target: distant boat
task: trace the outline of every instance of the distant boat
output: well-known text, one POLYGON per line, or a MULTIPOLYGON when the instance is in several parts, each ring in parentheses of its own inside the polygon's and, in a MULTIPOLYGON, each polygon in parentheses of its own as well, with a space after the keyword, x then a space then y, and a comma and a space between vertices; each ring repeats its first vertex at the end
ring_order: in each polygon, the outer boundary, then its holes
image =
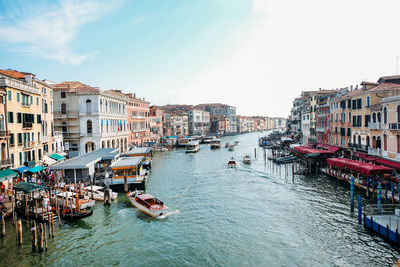
MULTIPOLYGON (((99 201, 104 201, 104 187, 100 186, 94 185, 92 186, 88 186, 84 188, 84 192, 87 192, 88 196, 93 199, 99 201), (93 193, 92 191, 93 188, 93 193)), ((115 200, 117 198, 118 194, 119 193, 114 192, 113 193, 111 189, 108 190, 111 190, 111 200, 115 200)))
POLYGON ((225 144, 225 148, 228 148, 230 145, 230 143, 228 142, 226 143, 225 144))
POLYGON ((212 143, 215 139, 215 137, 213 136, 207 136, 202 139, 202 143, 207 144, 212 143))
POLYGON ((243 163, 246 164, 250 164, 251 162, 251 157, 249 155, 245 155, 243 159, 243 163))
POLYGON ((234 145, 229 145, 228 150, 230 151, 234 151, 234 145))
POLYGON ((186 153, 195 153, 199 151, 200 149, 200 142, 196 140, 197 141, 192 141, 187 144, 186 147, 186 153))
POLYGON ((221 140, 219 139, 214 139, 211 143, 210 148, 212 149, 216 149, 221 148, 221 140))
POLYGON ((150 216, 154 217, 158 217, 166 214, 169 210, 167 206, 161 201, 159 200, 155 197, 150 194, 145 194, 144 191, 136 191, 128 193, 127 192, 127 196, 134 207, 150 216))
POLYGON ((235 141, 234 145, 237 146, 239 146, 240 142, 239 141, 235 141))
POLYGON ((228 161, 228 167, 231 168, 237 167, 236 166, 236 162, 234 158, 232 156, 232 159, 228 161))

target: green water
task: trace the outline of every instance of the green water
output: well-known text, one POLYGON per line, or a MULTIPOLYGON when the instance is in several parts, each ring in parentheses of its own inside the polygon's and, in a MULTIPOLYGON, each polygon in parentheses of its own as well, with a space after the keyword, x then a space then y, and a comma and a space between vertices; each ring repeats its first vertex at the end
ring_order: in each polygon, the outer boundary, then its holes
POLYGON ((380 238, 371 234, 357 223, 357 214, 351 214, 348 203, 349 191, 346 185, 323 175, 316 177, 296 177, 294 185, 291 178, 285 178, 285 169, 279 170, 269 162, 265 163, 260 149, 254 161, 254 149, 257 144, 258 132, 239 136, 223 138, 223 142, 239 140, 241 145, 231 153, 227 149, 211 150, 208 145, 202 145, 199 153, 187 154, 181 149, 155 155, 147 191, 164 201, 173 213, 168 218, 161 220, 150 218, 131 207, 125 196, 121 193, 117 202, 108 207, 96 203, 94 215, 72 224, 66 224, 56 231, 56 238, 48 240, 48 251, 41 254, 31 252, 31 233, 24 230, 24 245, 20 248, 16 244, 12 223, 7 224, 7 236, 0 239, 0 265, 5 266, 203 266, 391 266, 399 257, 399 252, 380 238), (249 166, 240 164, 236 169, 227 169, 227 162, 233 155, 239 160, 247 153, 252 155, 253 163, 249 166))

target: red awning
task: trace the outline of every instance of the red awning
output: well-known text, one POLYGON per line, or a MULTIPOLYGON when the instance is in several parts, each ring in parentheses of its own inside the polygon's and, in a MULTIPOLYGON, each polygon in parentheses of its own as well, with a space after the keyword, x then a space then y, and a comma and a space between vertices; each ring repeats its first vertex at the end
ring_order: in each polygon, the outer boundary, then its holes
POLYGON ((400 170, 400 163, 398 162, 396 162, 380 158, 376 160, 376 163, 386 166, 399 170, 400 170))
POLYGON ((314 147, 315 145, 315 143, 309 142, 305 145, 308 147, 314 147))
POLYGON ((338 168, 350 170, 367 175, 375 174, 392 173, 393 169, 386 167, 368 163, 342 158, 331 158, 327 159, 327 164, 338 168))
POLYGON ((296 146, 298 147, 294 147, 294 150, 300 153, 305 154, 312 154, 316 153, 323 154, 332 154, 333 152, 325 150, 321 150, 315 149, 309 147, 301 146, 296 146))
POLYGON ((378 159, 375 157, 364 157, 363 159, 367 161, 375 161, 378 159))
POLYGON ((341 148, 339 147, 333 146, 325 144, 318 144, 317 147, 325 149, 331 151, 335 153, 341 148))

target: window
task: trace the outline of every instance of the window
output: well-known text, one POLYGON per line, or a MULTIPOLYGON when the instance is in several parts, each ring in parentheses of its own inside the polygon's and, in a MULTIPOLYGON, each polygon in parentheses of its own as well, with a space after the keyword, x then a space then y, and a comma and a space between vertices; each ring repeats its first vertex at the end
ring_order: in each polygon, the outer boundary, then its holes
POLYGON ((13 123, 14 122, 13 117, 13 112, 8 112, 8 123, 13 123))
POLYGON ((33 96, 30 96, 30 103, 32 106, 33 102, 33 96))
POLYGON ((38 149, 38 160, 41 160, 42 156, 42 150, 40 149, 38 149))
POLYGON ((87 100, 86 101, 86 112, 90 114, 92 111, 91 100, 89 99, 87 100))
POLYGON ((34 132, 32 132, 32 136, 31 141, 34 141, 34 132))
POLYGON ((11 156, 11 164, 14 165, 14 154, 9 155, 11 156))
POLYGON ((357 99, 357 109, 362 109, 362 99, 360 98, 361 99, 357 99))
POLYGON ((385 124, 387 124, 387 120, 388 116, 387 112, 387 108, 386 107, 383 109, 384 123, 385 124))
POLYGON ((11 133, 10 135, 10 139, 9 140, 10 144, 14 144, 15 140, 14 142, 14 133, 11 133))
POLYGON ((366 102, 366 107, 370 107, 370 96, 367 96, 366 100, 367 104, 366 102))
POLYGON ((368 126, 370 122, 370 115, 365 115, 365 125, 363 126, 368 127, 368 126))
POLYGON ((39 97, 36 97, 36 105, 39 106, 39 97))
POLYGON ((348 122, 351 122, 351 112, 349 112, 349 117, 348 115, 349 119, 348 122))
POLYGON ((22 115, 19 111, 17 114, 17 123, 22 123, 22 115))
POLYGON ((17 102, 20 102, 20 94, 21 93, 17 92, 16 97, 17 98, 17 102))
POLYGON ((67 92, 63 91, 61 93, 61 98, 66 98, 66 93, 67 92))
POLYGON ((18 144, 22 144, 22 133, 18 133, 18 144))
POLYGON ((19 152, 19 164, 22 165, 22 152, 19 152))
POLYGON ((397 123, 400 123, 400 106, 397 106, 397 123))
POLYGON ((12 93, 9 89, 8 94, 8 101, 11 101, 12 99, 12 93))
POLYGON ((67 133, 67 126, 65 122, 63 122, 62 125, 62 131, 63 133, 67 133))
POLYGON ((384 150, 387 151, 387 135, 382 136, 385 138, 383 138, 384 140, 384 150))
POLYGON ((351 135, 351 128, 347 128, 347 136, 350 137, 351 135))
POLYGON ((400 135, 397 135, 397 153, 400 153, 400 135))
POLYGON ((61 114, 66 114, 66 105, 67 104, 63 103, 61 105, 61 114))
POLYGON ((87 132, 88 134, 92 133, 92 122, 93 121, 89 120, 87 122, 87 132))
POLYGON ((42 120, 41 122, 41 114, 37 114, 37 123, 40 124, 41 124, 42 120))
POLYGON ((40 142, 40 132, 38 132, 37 136, 38 134, 38 142, 40 142))

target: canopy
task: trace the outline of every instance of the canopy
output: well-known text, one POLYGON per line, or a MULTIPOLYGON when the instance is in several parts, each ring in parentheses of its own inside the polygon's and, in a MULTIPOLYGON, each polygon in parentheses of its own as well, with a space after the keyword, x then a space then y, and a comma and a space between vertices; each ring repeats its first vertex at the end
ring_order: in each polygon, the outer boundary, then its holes
POLYGON ((36 166, 32 168, 29 170, 29 172, 34 173, 36 173, 42 171, 44 168, 41 166, 36 166))
POLYGON ((13 171, 18 171, 19 173, 23 173, 29 170, 29 168, 25 166, 23 166, 21 167, 16 169, 13 171))
POLYGON ((367 175, 377 174, 392 173, 393 169, 386 167, 373 164, 348 159, 344 158, 328 158, 327 160, 327 164, 338 168, 350 170, 367 175))
POLYGON ((9 169, 5 169, 5 170, 0 171, 0 182, 2 182, 9 179, 17 176, 18 174, 18 173, 9 169))
POLYGON ((48 165, 49 166, 53 165, 57 163, 57 161, 45 155, 44 157, 43 155, 43 159, 44 163, 48 165))
POLYGON ((400 163, 398 162, 396 162, 380 158, 376 160, 376 163, 386 166, 390 167, 397 170, 400 170, 400 163))
POLYGON ((317 154, 315 153, 324 154, 332 154, 335 152, 325 150, 321 150, 315 149, 308 147, 302 146, 298 146, 293 148, 294 150, 302 154, 317 154))
POLYGON ((49 157, 54 159, 58 161, 61 161, 65 159, 65 157, 63 157, 56 153, 49 155, 49 157))
POLYGON ((43 189, 47 190, 50 188, 42 186, 41 186, 34 183, 21 182, 14 185, 14 189, 17 191, 22 191, 26 193, 31 193, 29 192, 37 191, 43 189))
POLYGON ((325 144, 319 144, 318 143, 317 148, 320 148, 325 149, 331 151, 335 153, 341 148, 339 147, 333 146, 325 144))
POLYGON ((362 158, 367 161, 375 161, 378 159, 375 157, 371 157, 370 156, 362 158))

